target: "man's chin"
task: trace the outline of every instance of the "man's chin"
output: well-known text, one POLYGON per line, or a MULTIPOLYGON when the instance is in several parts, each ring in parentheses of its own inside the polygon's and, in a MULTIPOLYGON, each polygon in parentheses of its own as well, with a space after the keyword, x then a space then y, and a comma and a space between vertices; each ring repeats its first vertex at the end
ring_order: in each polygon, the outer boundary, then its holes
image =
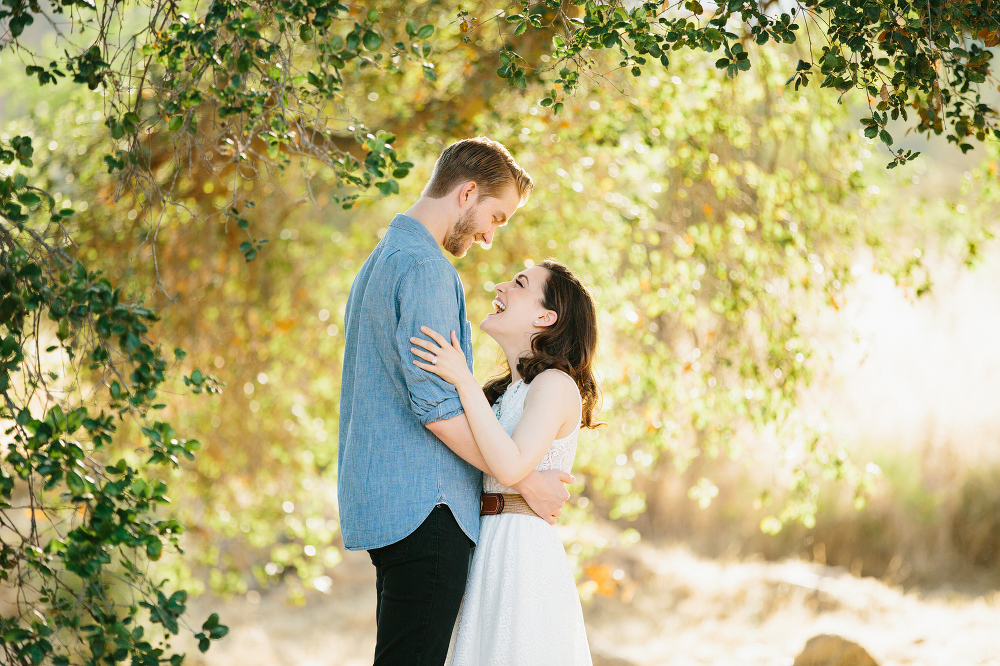
POLYGON ((462 258, 467 255, 468 251, 472 248, 473 242, 470 240, 462 245, 457 251, 452 251, 451 254, 457 258, 462 258))

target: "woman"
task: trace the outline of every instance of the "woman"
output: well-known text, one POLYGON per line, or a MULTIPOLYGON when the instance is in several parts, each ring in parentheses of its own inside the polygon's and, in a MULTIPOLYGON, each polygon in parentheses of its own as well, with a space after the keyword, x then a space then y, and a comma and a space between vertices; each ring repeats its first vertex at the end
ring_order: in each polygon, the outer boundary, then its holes
POLYGON ((441 334, 425 327, 420 330, 434 341, 412 338, 414 364, 455 384, 473 433, 492 474, 484 476, 484 512, 481 531, 449 653, 448 662, 454 666, 536 664, 577 666, 591 661, 578 594, 563 546, 555 528, 534 514, 512 487, 533 469, 571 469, 581 425, 592 428, 598 393, 592 371, 597 335, 595 304, 584 285, 564 266, 550 259, 520 273, 511 281, 497 285, 493 312, 479 326, 502 346, 509 370, 481 388, 469 370, 454 331, 450 343, 441 334))

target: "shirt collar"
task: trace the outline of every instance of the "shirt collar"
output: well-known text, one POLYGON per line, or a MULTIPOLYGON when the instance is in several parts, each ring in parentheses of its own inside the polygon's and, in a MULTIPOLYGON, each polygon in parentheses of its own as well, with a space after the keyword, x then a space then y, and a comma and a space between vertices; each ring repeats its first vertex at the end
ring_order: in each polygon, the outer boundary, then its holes
POLYGON ((416 219, 404 214, 396 214, 390 224, 390 228, 395 228, 410 233, 414 235, 427 244, 440 250, 440 248, 436 240, 425 226, 416 219))

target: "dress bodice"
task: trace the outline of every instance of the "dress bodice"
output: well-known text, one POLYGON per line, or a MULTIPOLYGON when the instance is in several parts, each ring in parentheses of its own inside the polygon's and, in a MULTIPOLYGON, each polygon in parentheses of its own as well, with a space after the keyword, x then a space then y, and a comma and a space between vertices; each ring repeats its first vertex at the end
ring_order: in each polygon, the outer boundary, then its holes
MULTIPOLYGON (((507 434, 512 436, 515 428, 523 413, 525 401, 530 386, 522 380, 510 383, 503 395, 493 406, 495 414, 507 434)), ((545 455, 535 469, 539 471, 555 469, 570 473, 575 456, 580 428, 579 425, 566 437, 554 440, 545 455)), ((491 475, 483 474, 483 491, 490 493, 518 493, 515 489, 503 485, 491 475)))

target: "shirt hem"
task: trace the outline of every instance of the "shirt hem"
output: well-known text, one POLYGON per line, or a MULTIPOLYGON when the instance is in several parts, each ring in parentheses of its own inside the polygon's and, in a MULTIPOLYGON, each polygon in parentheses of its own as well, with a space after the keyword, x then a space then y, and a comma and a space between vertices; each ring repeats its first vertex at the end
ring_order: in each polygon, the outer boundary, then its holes
MULTIPOLYGON (((478 542, 479 533, 477 529, 474 537, 467 525, 463 524, 463 520, 455 511, 453 504, 446 500, 441 499, 435 502, 427 511, 413 526, 409 528, 400 536, 394 538, 390 537, 385 541, 378 539, 368 543, 378 545, 360 545, 365 542, 361 538, 356 543, 348 544, 346 537, 344 540, 344 546, 346 550, 353 551, 367 551, 385 547, 401 541, 414 532, 429 516, 435 507, 441 504, 447 505, 451 510, 459 526, 465 534, 474 544, 478 542)), ((479 517, 477 514, 476 519, 476 527, 478 528, 479 524, 479 517)))

